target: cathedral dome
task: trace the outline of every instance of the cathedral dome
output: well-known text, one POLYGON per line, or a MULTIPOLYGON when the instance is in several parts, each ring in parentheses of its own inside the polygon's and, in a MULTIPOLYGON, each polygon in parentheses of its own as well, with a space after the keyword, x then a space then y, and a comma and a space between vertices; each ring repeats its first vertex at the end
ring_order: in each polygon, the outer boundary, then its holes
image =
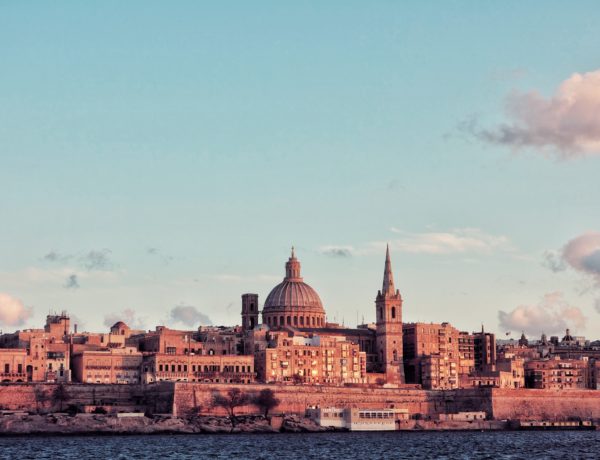
POLYGON ((323 327, 325 323, 325 312, 320 297, 312 287, 305 283, 300 275, 300 263, 296 258, 292 247, 292 253, 286 265, 286 276, 282 282, 274 287, 266 299, 263 310, 263 323, 272 326, 279 326, 288 325, 296 327, 323 327))

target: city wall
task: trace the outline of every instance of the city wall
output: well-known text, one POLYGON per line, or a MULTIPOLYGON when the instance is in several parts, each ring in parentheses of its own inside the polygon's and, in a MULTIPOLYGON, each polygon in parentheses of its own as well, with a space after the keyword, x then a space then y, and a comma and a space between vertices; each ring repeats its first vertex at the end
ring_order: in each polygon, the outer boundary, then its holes
POLYGON ((600 419, 600 390, 575 389, 563 390, 511 389, 491 389, 492 416, 497 419, 552 420, 565 420, 570 418, 593 419, 600 419))
MULTIPOLYGON (((488 416, 497 420, 512 419, 537 420, 600 419, 600 390, 567 390, 497 389, 484 388, 460 390, 432 391, 409 388, 398 389, 281 385, 239 385, 205 384, 178 382, 162 382, 149 385, 74 384, 65 385, 69 397, 62 406, 76 405, 113 407, 115 411, 134 408, 155 413, 172 413, 179 416, 195 413, 225 415, 225 409, 212 406, 213 395, 217 392, 224 394, 233 387, 249 393, 256 393, 265 388, 272 389, 281 402, 273 411, 279 413, 303 415, 308 406, 332 407, 389 408, 407 408, 411 414, 420 414, 426 419, 438 413, 454 413, 462 411, 485 411, 488 416)), ((50 397, 58 385, 41 383, 37 384, 0 384, 0 410, 57 410, 57 402, 50 397), (41 402, 36 394, 42 390, 49 399, 41 402)), ((258 409, 250 404, 236 409, 239 414, 257 413, 258 409)))
MULTIPOLYGON (((174 384, 170 382, 162 382, 151 386, 137 385, 96 384, 70 384, 64 385, 66 396, 62 403, 63 409, 72 404, 76 405, 87 406, 125 407, 161 413, 170 413, 173 406, 174 384)), ((7 410, 57 410, 60 404, 52 396, 59 384, 37 383, 21 383, 17 384, 0 384, 0 409, 7 410), (45 398, 39 397, 40 393, 45 393, 45 398)))
MULTIPOLYGON (((179 415, 195 411, 207 414, 225 415, 224 409, 212 406, 213 395, 217 392, 225 394, 228 389, 236 387, 245 392, 256 393, 265 388, 273 390, 280 403, 274 411, 280 413, 303 415, 308 406, 333 407, 387 408, 407 408, 410 413, 418 413, 429 416, 442 412, 475 411, 483 410, 491 415, 492 411, 489 389, 479 389, 439 391, 430 391, 413 388, 392 389, 378 388, 338 387, 290 385, 235 385, 201 384, 179 382, 175 383, 175 391, 173 407, 174 413, 179 415)), ((256 407, 246 406, 236 409, 239 414, 256 412, 256 407)))

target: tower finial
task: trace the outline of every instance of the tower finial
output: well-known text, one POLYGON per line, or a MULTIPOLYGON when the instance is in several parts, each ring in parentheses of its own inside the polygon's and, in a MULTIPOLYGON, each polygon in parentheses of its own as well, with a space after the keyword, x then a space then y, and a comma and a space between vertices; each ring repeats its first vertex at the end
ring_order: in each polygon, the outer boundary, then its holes
POLYGON ((295 258, 295 249, 293 245, 292 244, 291 251, 291 257, 292 259, 295 258))
POLYGON ((391 262, 389 248, 389 243, 386 246, 386 256, 383 281, 382 294, 385 296, 389 295, 391 296, 395 295, 395 290, 391 262))

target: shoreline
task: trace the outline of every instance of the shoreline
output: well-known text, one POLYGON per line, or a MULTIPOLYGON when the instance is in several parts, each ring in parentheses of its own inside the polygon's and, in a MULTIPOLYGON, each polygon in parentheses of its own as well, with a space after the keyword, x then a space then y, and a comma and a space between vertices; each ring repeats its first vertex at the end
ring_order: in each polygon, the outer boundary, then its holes
MULTIPOLYGON (((187 418, 172 417, 167 415, 120 417, 110 414, 81 414, 73 415, 52 413, 43 415, 33 414, 17 414, 0 416, 0 437, 27 436, 43 437, 48 436, 122 436, 153 435, 252 434, 311 433, 355 433, 367 431, 351 431, 345 428, 321 427, 311 419, 294 415, 275 415, 271 417, 242 415, 236 416, 236 425, 232 427, 229 417, 221 416, 198 416, 187 418)), ((464 432, 516 431, 533 431, 516 427, 510 421, 450 422, 414 420, 403 423, 397 430, 373 430, 373 432, 464 432)), ((561 429, 554 428, 546 431, 582 431, 567 428, 561 429)))

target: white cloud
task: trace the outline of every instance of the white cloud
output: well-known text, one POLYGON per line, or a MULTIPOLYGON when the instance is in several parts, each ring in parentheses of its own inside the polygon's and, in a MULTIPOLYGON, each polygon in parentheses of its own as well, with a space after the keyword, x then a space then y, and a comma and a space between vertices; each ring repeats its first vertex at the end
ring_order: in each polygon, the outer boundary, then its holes
POLYGON ((508 312, 503 311, 499 311, 498 315, 500 327, 508 331, 524 332, 530 335, 539 335, 543 332, 550 334, 558 334, 564 332, 566 328, 572 328, 577 331, 585 328, 586 319, 582 312, 579 308, 568 303, 561 292, 547 293, 537 305, 521 305, 508 312))
POLYGON ((32 308, 25 307, 21 301, 4 293, 0 293, 0 324, 7 326, 21 326, 25 321, 31 317, 32 313, 32 308))
MULTIPOLYGON (((392 227, 392 232, 402 235, 401 238, 394 239, 389 242, 391 249, 396 251, 412 253, 437 254, 476 253, 485 254, 489 254, 496 250, 511 250, 512 248, 508 238, 501 235, 490 235, 477 228, 460 228, 445 232, 408 233, 392 227)), ((379 247, 384 247, 386 243, 381 242, 373 244, 379 247)))
POLYGON ((533 147, 557 152, 564 158, 582 155, 600 155, 600 69, 587 73, 576 73, 560 84, 553 96, 547 99, 536 91, 526 93, 514 92, 507 98, 507 112, 511 120, 492 129, 478 129, 475 124, 468 127, 474 135, 487 142, 509 146, 518 149, 525 147, 533 147))

